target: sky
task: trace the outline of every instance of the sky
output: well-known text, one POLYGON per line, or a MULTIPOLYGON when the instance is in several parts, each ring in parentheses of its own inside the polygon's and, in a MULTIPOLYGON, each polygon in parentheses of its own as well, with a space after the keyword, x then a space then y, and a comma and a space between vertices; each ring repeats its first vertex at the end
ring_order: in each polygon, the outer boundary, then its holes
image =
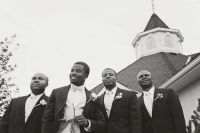
MULTIPOLYGON (((13 74, 15 82, 20 90, 19 95, 26 95, 30 93, 30 85, 31 77, 37 72, 44 72, 49 78, 49 85, 46 90, 47 95, 49 95, 53 89, 70 84, 69 83, 69 75, 72 65, 77 61, 84 61, 90 66, 91 72, 85 84, 89 90, 101 83, 101 74, 104 69, 108 67, 112 68, 118 72, 135 61, 135 49, 131 44, 137 34, 143 31, 153 12, 151 4, 151 0, 5 0, 0 0, 1 9, 0 10, 0 39, 16 34, 16 40, 20 45, 16 51, 15 50, 13 61, 18 65, 13 74)), ((165 23, 169 27, 173 29, 179 29, 184 38, 184 40, 182 44, 183 54, 188 55, 200 52, 200 14, 200 0, 154 0, 155 12, 165 23)))

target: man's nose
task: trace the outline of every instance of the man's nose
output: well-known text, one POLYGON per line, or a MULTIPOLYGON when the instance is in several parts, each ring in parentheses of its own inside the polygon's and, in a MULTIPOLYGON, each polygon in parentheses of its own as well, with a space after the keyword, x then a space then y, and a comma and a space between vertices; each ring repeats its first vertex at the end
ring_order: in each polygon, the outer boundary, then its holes
POLYGON ((35 79, 34 82, 34 83, 38 83, 39 81, 39 79, 35 79))
POLYGON ((106 78, 110 78, 110 75, 106 75, 106 78))

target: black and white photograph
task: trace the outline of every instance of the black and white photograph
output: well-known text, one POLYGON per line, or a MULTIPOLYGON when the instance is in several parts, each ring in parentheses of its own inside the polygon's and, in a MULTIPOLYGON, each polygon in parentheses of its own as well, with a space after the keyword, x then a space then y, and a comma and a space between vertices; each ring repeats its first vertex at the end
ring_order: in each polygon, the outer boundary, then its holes
POLYGON ((82 0, 0 0, 0 94, 0 133, 200 133, 200 14, 200 0, 194 0, 82 0))

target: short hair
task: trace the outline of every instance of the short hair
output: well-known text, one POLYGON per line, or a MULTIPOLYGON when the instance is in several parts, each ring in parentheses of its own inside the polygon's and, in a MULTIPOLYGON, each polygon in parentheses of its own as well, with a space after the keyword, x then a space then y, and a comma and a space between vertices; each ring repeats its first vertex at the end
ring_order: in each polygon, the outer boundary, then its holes
POLYGON ((79 61, 74 64, 77 64, 82 65, 84 67, 86 79, 89 75, 90 71, 90 70, 89 66, 84 62, 79 61))
POLYGON ((102 75, 105 70, 110 70, 114 72, 117 77, 117 74, 115 70, 111 68, 107 68, 103 70, 102 75))
POLYGON ((137 79, 139 79, 139 77, 141 74, 142 73, 149 73, 147 74, 151 75, 151 72, 147 70, 142 70, 140 71, 139 71, 137 75, 137 79))

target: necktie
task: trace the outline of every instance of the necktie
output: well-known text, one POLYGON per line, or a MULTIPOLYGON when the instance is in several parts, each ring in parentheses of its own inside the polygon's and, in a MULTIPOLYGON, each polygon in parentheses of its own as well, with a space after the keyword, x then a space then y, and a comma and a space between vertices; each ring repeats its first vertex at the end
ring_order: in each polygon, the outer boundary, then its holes
POLYGON ((113 92, 112 91, 108 91, 106 92, 105 103, 106 111, 109 118, 111 107, 112 107, 113 97, 112 98, 113 92))
POLYGON ((144 92, 144 102, 147 110, 150 116, 152 116, 152 100, 151 96, 152 96, 150 92, 146 92, 145 94, 144 92))

